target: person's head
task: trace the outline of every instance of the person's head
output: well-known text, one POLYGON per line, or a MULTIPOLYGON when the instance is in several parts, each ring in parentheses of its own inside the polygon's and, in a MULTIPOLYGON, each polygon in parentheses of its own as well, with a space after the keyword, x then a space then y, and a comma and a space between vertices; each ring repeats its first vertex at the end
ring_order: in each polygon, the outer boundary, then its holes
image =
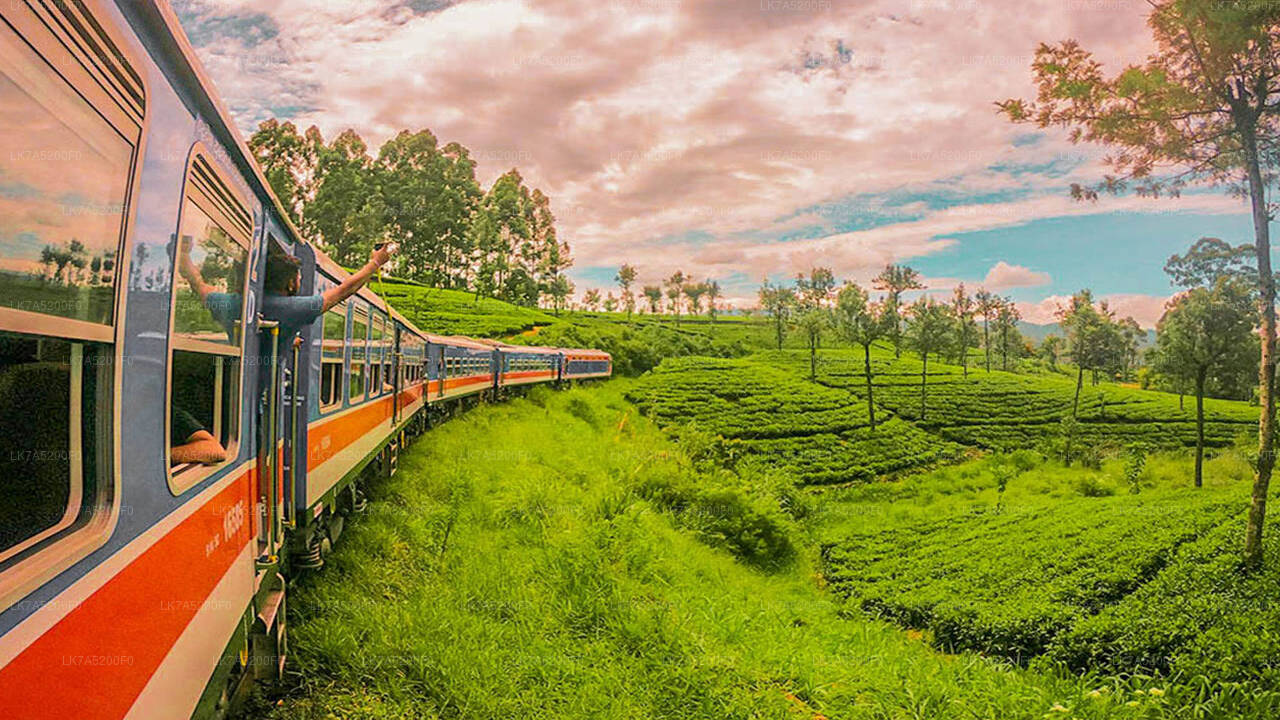
POLYGON ((264 284, 266 293, 274 295, 292 296, 297 294, 300 288, 300 261, 291 255, 281 252, 269 252, 266 267, 264 284))

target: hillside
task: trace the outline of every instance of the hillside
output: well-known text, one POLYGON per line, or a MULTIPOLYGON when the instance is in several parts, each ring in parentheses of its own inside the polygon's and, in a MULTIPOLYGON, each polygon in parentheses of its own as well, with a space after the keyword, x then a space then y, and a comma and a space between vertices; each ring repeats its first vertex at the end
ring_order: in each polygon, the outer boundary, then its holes
POLYGON ((542 390, 509 404, 489 406, 437 428, 405 457, 399 475, 377 488, 367 516, 354 523, 324 572, 305 579, 290 609, 297 684, 277 703, 257 709, 270 718, 799 718, 1000 718, 1038 720, 1058 707, 1072 708, 1077 718, 1145 718, 1167 701, 1145 694, 1152 682, 1115 683, 1045 671, 1019 670, 975 654, 941 655, 886 622, 843 611, 840 602, 816 585, 792 515, 783 514, 770 491, 743 487, 737 477, 699 466, 625 402, 616 384, 561 393, 542 390), (1114 691, 1100 702, 1088 696, 1101 683, 1114 691))

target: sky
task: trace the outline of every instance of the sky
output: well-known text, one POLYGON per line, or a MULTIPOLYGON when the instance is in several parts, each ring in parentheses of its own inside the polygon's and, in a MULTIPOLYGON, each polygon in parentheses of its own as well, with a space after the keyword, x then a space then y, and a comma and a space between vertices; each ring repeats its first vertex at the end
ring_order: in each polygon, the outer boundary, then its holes
POLYGON ((785 279, 819 265, 865 285, 887 262, 907 263, 922 272, 931 293, 946 294, 959 282, 1012 296, 1029 322, 1051 322, 1057 303, 1085 286, 1149 328, 1174 290, 1161 269, 1166 259, 1205 235, 1246 243, 1252 236, 1244 202, 1208 187, 1174 199, 1108 197, 1080 204, 1066 194, 1071 182, 1097 182, 1105 172, 1102 148, 1068 143, 1065 132, 1012 124, 996 113, 996 100, 1034 96, 1030 64, 1037 44, 1075 38, 1113 72, 1151 52, 1145 0, 277 0, 173 0, 175 11, 245 137, 269 116, 320 127, 326 138, 352 127, 374 148, 403 129, 429 128, 443 142, 458 141, 470 148, 485 186, 513 166, 551 198, 561 237, 570 242, 576 262, 569 272, 579 291, 611 288, 619 264, 635 264, 641 283, 654 283, 676 271, 721 282, 729 303, 751 307, 762 278, 785 279))

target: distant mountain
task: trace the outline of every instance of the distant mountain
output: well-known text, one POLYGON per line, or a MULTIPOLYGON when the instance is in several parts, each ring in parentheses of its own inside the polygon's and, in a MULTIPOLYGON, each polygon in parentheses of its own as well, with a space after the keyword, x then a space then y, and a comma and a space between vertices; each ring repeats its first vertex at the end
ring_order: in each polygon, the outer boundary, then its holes
MULTIPOLYGON (((1021 333, 1038 344, 1046 337, 1052 334, 1064 337, 1065 335, 1059 323, 1041 324, 1036 324, 1023 321, 1018 321, 1018 328, 1021 333)), ((1154 345, 1156 336, 1155 330, 1147 330, 1145 342, 1141 343, 1143 347, 1154 345)))

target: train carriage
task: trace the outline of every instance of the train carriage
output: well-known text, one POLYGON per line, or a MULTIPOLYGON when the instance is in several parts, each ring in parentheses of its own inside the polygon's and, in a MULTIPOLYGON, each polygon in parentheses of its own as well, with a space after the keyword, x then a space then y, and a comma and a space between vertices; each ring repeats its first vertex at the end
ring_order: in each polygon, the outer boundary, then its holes
POLYGON ((587 349, 563 349, 563 353, 565 368, 562 379, 571 380, 581 380, 606 377, 612 375, 612 358, 610 354, 601 350, 587 349))
MULTIPOLYGON (((155 0, 13 0, 0 5, 0 176, 10 192, 0 193, 0 498, 0 716, 30 718, 216 717, 251 680, 278 677, 286 658, 285 606, 289 576, 319 563, 349 515, 362 507, 360 483, 371 468, 391 473, 407 435, 424 429, 429 411, 495 390, 503 383, 500 348, 473 339, 432 335, 417 329, 366 286, 293 335, 262 314, 268 254, 286 252, 300 261, 302 293, 322 293, 348 274, 306 241, 285 214, 212 89, 167 3, 155 0)), ((512 350, 511 357, 556 357, 552 352, 512 350)))
POLYGON ((496 349, 499 355, 499 387, 511 387, 559 380, 562 363, 562 353, 559 349, 533 346, 515 346, 503 344, 496 349))

